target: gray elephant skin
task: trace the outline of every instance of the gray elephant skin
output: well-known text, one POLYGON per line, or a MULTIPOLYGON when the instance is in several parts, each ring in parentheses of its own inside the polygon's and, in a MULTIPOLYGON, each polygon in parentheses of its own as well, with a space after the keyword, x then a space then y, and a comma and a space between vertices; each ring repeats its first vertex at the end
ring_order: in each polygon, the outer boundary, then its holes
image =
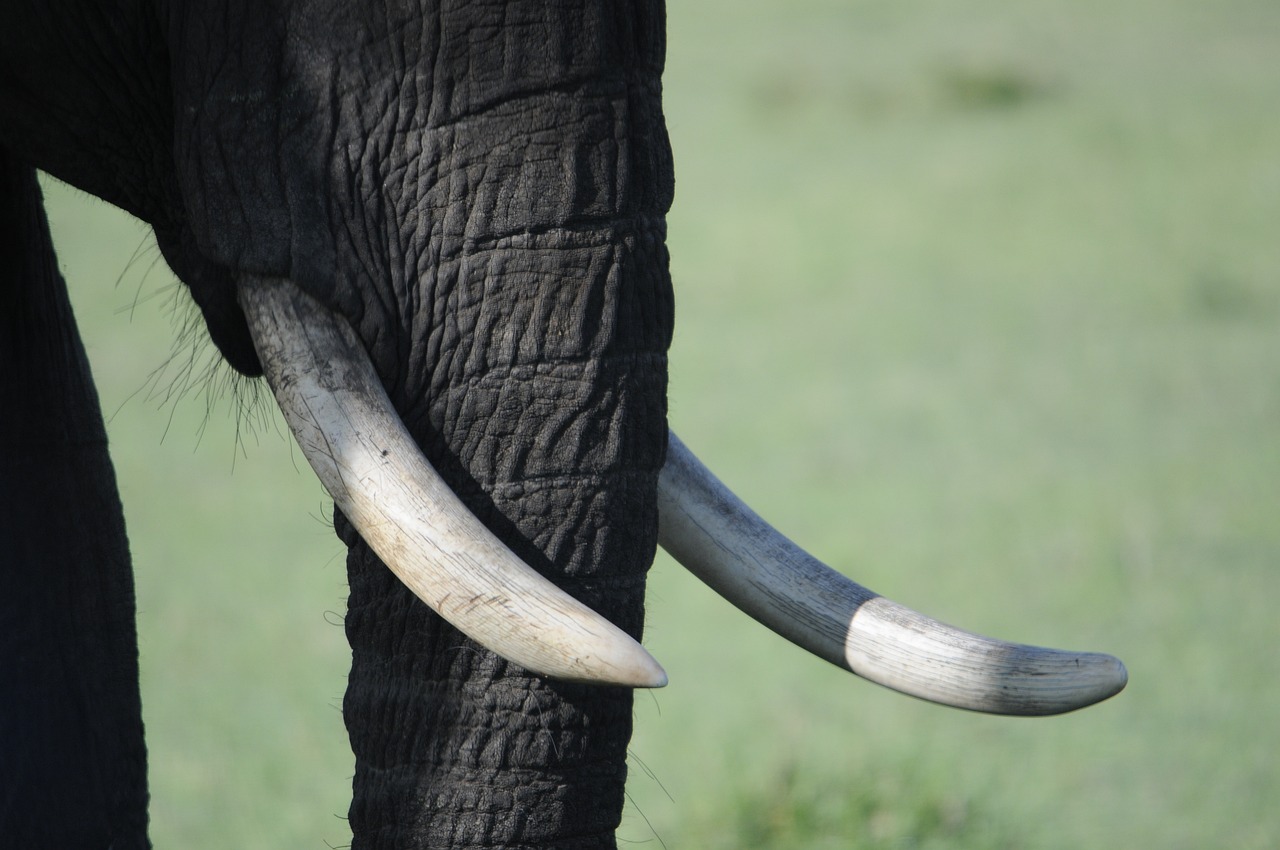
MULTIPOLYGON (((145 789, 129 567, 120 511, 92 386, 41 219, 33 166, 116 204, 153 226, 163 255, 192 293, 222 354, 242 374, 262 371, 235 298, 235 277, 246 272, 289 279, 351 322, 367 347, 395 407, 433 465, 474 513, 520 556, 638 638, 646 571, 656 545, 655 483, 665 447, 665 355, 673 323, 663 219, 672 195, 672 166, 660 106, 664 10, 653 3, 380 4, 270 1, 255 3, 10 3, 0 44, 0 148, 4 159, 3 428, 6 447, 3 498, 5 712, 0 776, 6 840, 26 847, 145 847, 145 789)), ((610 846, 622 805, 632 692, 624 688, 558 683, 532 676, 470 643, 404 590, 338 514, 336 532, 349 546, 351 677, 343 708, 357 764, 350 820, 357 846, 610 846)))
MULTIPOLYGON (((660 474, 669 455, 665 384, 674 306, 664 234, 674 175, 661 104, 665 12, 660 2, 635 2, 373 3, 326 0, 230 2, 17 0, 6 5, 0 39, 0 699, 0 845, 32 848, 147 847, 147 790, 129 549, 98 401, 50 240, 36 168, 120 207, 152 226, 162 255, 189 290, 222 357, 244 376, 267 374, 278 394, 297 378, 273 373, 245 293, 251 281, 288 281, 300 297, 347 329, 421 454, 470 513, 523 563, 639 641, 646 573, 659 539, 660 474)), ((623 804, 633 684, 662 684, 664 677, 597 683, 543 677, 477 643, 419 601, 366 542, 368 526, 336 494, 335 531, 348 548, 350 599, 345 625, 354 660, 342 709, 356 760, 350 818, 355 847, 614 847, 623 804)), ((832 615, 840 627, 825 657, 856 671, 882 654, 845 651, 844 626, 879 599, 859 594, 832 615)), ((1115 662, 1090 702, 1122 687, 1115 662)), ((1017 705, 979 701, 965 706, 1016 713, 1017 705)), ((770 599, 743 602, 767 620, 770 599)), ((497 608, 520 608, 521 599, 498 599, 497 608)), ((1001 644, 992 657, 1017 655, 1001 644)))

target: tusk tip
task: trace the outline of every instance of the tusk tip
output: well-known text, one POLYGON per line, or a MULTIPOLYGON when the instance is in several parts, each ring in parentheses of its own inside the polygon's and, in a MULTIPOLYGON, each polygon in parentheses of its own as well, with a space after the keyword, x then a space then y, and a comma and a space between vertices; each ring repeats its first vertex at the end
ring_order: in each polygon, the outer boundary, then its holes
POLYGON ((636 643, 635 649, 628 663, 620 667, 621 674, 618 678, 618 684, 634 688, 662 688, 668 684, 668 677, 664 669, 648 651, 636 643))
POLYGON ((522 662, 518 659, 509 658, 530 671, 548 678, 591 685, 649 689, 665 687, 668 683, 668 676, 664 669, 642 645, 627 634, 606 621, 602 621, 609 627, 610 637, 602 643, 597 643, 584 655, 559 654, 548 663, 530 662, 522 662))
MULTIPOLYGON (((1059 686, 1040 694, 1042 699, 1031 700, 1021 706, 1002 706, 996 713, 1032 715, 1050 715, 1068 713, 1100 703, 1120 693, 1127 686, 1128 674, 1125 665, 1116 657, 1100 653, 1082 653, 1071 656, 1068 665, 1060 668, 1059 686)), ((1060 657, 1066 660, 1068 653, 1061 653, 1060 657)))
POLYGON ((1095 654, 1088 660, 1095 680, 1092 694, 1093 698, 1086 704, 1091 704, 1102 701, 1118 694, 1126 687, 1128 680, 1127 669, 1121 660, 1111 655, 1101 654, 1095 654))
POLYGON ((654 674, 643 684, 643 687, 652 688, 664 688, 668 683, 668 677, 664 669, 655 661, 654 665, 656 669, 654 674))

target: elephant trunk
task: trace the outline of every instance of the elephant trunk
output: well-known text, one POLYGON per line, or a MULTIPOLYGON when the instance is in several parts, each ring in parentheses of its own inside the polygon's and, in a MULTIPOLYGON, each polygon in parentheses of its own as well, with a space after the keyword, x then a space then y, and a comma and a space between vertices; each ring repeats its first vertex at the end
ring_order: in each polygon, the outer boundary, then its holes
MULTIPOLYGON (((403 158, 404 169, 358 171, 373 210, 338 267, 360 269, 369 238, 395 229, 393 279, 403 273, 412 311, 396 320, 364 314, 353 321, 401 418, 428 461, 471 512, 523 561, 638 640, 642 630, 645 575, 657 543, 656 481, 666 453, 666 359, 673 313, 663 220, 672 192, 671 162, 660 106, 663 25, 661 8, 626 8, 614 3, 582 3, 580 9, 534 3, 525 8, 487 7, 489 13, 521 16, 527 26, 501 44, 451 36, 445 19, 428 78, 413 85, 432 92, 431 108, 394 141, 391 159, 403 158), (502 79, 475 78, 473 68, 493 67, 467 51, 501 52, 502 79)), ((334 525, 348 548, 350 596, 346 627, 354 658, 343 710, 356 760, 351 822, 355 847, 612 847, 621 814, 632 709, 630 689, 545 680, 486 650, 428 609, 381 562, 339 511, 334 525)))
MULTIPOLYGON (((464 637, 410 594, 338 517, 339 530, 351 547, 348 562, 351 591, 347 625, 354 661, 343 708, 357 762, 351 818, 356 847, 429 846, 612 847, 623 801, 626 748, 631 730, 632 693, 625 688, 554 682, 531 675, 464 637), (401 824, 410 835, 377 832, 401 824)), ((656 482, 665 444, 663 339, 649 339, 650 345, 572 360, 549 356, 541 342, 528 362, 484 372, 438 399, 422 442, 431 461, 477 516, 524 560, 638 640, 642 631, 645 576, 657 542, 656 482)), ((635 320, 661 306, 635 303, 661 269, 661 242, 651 237, 618 234, 621 241, 648 242, 642 249, 619 247, 598 280, 584 283, 607 291, 610 280, 624 281, 615 293, 599 292, 610 333, 646 339, 635 320)), ((519 337, 549 335, 537 316, 535 296, 512 326, 519 337)))

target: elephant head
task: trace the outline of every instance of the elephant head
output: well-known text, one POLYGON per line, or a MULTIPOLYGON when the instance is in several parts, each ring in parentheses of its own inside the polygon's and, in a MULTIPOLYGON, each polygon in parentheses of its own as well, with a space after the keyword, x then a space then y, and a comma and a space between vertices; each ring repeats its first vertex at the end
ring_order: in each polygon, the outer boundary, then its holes
POLYGON ((335 501, 335 529, 349 550, 351 674, 343 711, 357 761, 350 818, 356 846, 611 846, 621 811, 633 688, 665 685, 665 673, 640 645, 645 575, 658 542, 731 601, 794 642, 862 676, 919 697, 998 714, 1047 714, 1079 708, 1120 691, 1126 674, 1115 658, 1005 644, 939 624, 861 588, 782 538, 723 487, 668 430, 664 389, 674 307, 663 236, 675 179, 660 103, 665 16, 659 2, 370 3, 305 0, 218 4, 132 0, 111 4, 18 0, 0 37, 0 204, 5 219, 0 352, 4 586, 4 681, 15 683, 0 729, 17 754, 0 769, 5 835, 27 836, 27 846, 145 846, 146 790, 128 551, 96 399, 53 256, 32 171, 37 167, 129 211, 153 226, 162 254, 188 288, 226 362, 247 376, 265 375, 302 449, 335 501))

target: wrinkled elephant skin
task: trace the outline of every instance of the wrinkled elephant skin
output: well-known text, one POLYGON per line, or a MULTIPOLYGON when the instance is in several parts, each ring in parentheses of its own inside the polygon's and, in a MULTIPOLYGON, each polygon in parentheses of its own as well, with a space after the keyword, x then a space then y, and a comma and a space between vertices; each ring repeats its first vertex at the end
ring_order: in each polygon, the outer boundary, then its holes
MULTIPOLYGON (((657 543, 656 482, 666 447, 665 386, 673 304, 663 236, 674 178, 660 104, 664 11, 653 3, 368 4, 330 1, 287 3, 11 3, 0 39, 0 147, 6 159, 5 213, 30 225, 5 255, 26 251, 30 264, 6 271, 4 299, 47 293, 58 304, 29 306, 44 328, 6 306, 4 317, 64 354, 55 364, 20 345, 2 348, 8 446, 47 441, 81 475, 47 479, 46 490, 3 518, 6 582, 57 573, 69 588, 71 628, 39 632, 6 607, 0 627, 27 635, 5 653, 5 680, 23 682, 23 708, 6 707, 1 732, 31 741, 27 760, 0 759, 0 816, 24 846, 47 846, 50 823, 82 823, 57 846, 145 846, 146 792, 136 685, 124 696, 68 695, 63 685, 93 668, 136 683, 131 587, 122 524, 91 387, 43 227, 32 166, 123 207, 152 225, 163 254, 193 295, 222 354, 250 376, 262 371, 235 294, 242 274, 285 278, 350 322, 396 409, 425 456, 467 507, 525 562, 636 638, 642 633, 644 577, 657 543), (40 517, 96 514, 100 501, 115 505, 108 535, 69 520, 65 530, 40 517), (78 533, 109 540, 112 571, 84 561, 78 533), (86 777, 81 788, 55 784, 65 767, 48 760, 60 746, 86 777), (26 410, 77 426, 56 435, 26 410), (74 489, 92 503, 53 510, 74 489), (110 582, 112 611, 88 587, 110 582), (49 782, 23 773, 43 759, 49 782), (93 639, 113 617, 113 644, 93 639), (44 542, 46 533, 65 537, 67 550, 44 542)), ((356 847, 450 846, 611 847, 621 812, 632 699, 630 689, 548 681, 482 650, 413 598, 339 513, 334 525, 349 549, 351 674, 343 709, 356 759, 351 821, 356 847)), ((4 502, 31 469, 6 458, 4 502)), ((29 607, 32 589, 5 584, 4 606, 29 607)))

